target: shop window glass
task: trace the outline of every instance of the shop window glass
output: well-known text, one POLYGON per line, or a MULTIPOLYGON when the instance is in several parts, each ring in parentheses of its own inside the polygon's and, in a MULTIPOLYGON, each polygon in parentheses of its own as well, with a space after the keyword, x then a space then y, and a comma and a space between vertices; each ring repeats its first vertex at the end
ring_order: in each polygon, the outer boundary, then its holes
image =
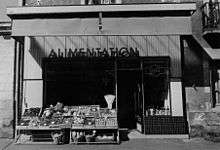
POLYGON ((143 74, 144 92, 145 114, 146 116, 159 115, 171 115, 171 113, 169 95, 168 73, 169 73, 168 65, 167 63, 162 61, 157 61, 159 62, 150 62, 152 63, 144 62, 143 65, 143 74))

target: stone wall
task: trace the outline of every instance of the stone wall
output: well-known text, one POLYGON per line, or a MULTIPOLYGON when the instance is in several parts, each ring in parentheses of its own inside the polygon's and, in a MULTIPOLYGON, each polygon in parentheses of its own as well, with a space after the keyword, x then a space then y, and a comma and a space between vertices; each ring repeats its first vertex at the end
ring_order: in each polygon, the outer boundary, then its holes
POLYGON ((8 40, 5 40, 1 35, 0 38, 0 113, 0 137, 6 137, 8 138, 13 137, 13 77, 14 49, 14 42, 12 39, 8 40))
POLYGON ((10 21, 10 19, 6 14, 6 8, 9 7, 13 7, 17 6, 18 0, 0 0, 0 20, 1 22, 6 21, 10 21))
POLYGON ((220 112, 218 108, 213 108, 212 103, 212 99, 210 89, 210 87, 186 87, 186 92, 187 108, 187 112, 189 127, 190 134, 189 134, 191 138, 196 137, 202 137, 208 140, 216 141, 220 141, 220 112))

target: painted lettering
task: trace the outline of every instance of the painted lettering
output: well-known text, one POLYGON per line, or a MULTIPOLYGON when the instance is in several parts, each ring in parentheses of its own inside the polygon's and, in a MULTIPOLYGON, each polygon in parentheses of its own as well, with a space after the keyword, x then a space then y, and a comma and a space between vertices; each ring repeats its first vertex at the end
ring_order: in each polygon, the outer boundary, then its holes
POLYGON ((137 57, 139 56, 139 52, 137 48, 129 47, 123 47, 117 48, 119 47, 102 48, 99 47, 95 48, 75 48, 74 51, 70 48, 69 49, 65 49, 62 51, 59 47, 57 51, 57 52, 53 49, 52 48, 48 57, 51 58, 64 58, 81 57, 137 57))

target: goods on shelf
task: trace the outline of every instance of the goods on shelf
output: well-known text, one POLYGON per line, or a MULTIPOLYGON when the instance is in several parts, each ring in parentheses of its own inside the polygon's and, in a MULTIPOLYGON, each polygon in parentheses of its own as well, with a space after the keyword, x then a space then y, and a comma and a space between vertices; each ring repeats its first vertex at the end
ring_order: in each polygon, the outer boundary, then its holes
POLYGON ((102 136, 97 136, 96 141, 99 142, 107 142, 114 141, 114 137, 115 139, 114 135, 104 135, 102 136))
POLYGON ((72 140, 75 142, 86 142, 85 132, 80 131, 80 132, 73 131, 71 134, 72 140))
POLYGON ((44 130, 47 135, 47 138, 43 138, 36 134, 35 142, 40 140, 44 141, 49 139, 53 141, 53 143, 58 144, 63 144, 66 137, 66 131, 65 132, 65 136, 62 131, 67 129, 69 133, 68 135, 70 136, 71 142, 79 143, 88 142, 100 142, 104 141, 104 142, 108 141, 115 142, 115 134, 117 131, 118 124, 117 123, 117 113, 115 109, 102 108, 98 105, 93 105, 71 106, 63 106, 63 104, 58 102, 56 106, 50 105, 50 107, 44 109, 40 114, 40 111, 33 113, 28 113, 26 112, 25 116, 20 119, 18 130, 23 130, 27 131, 27 134, 31 134, 32 136, 28 136, 22 135, 23 139, 20 140, 27 141, 33 141, 33 136, 34 138, 36 132, 31 133, 34 130, 40 130, 42 134, 44 130), (96 134, 97 129, 98 131, 104 131, 108 133, 102 134, 99 132, 96 134))
POLYGON ((51 136, 53 140, 54 144, 64 144, 64 139, 65 141, 64 134, 63 132, 55 133, 54 134, 52 131, 51 136))
POLYGON ((81 131, 72 131, 71 134, 71 139, 73 143, 77 143, 90 142, 113 142, 115 140, 115 136, 114 133, 101 133, 101 134, 99 133, 97 134, 96 130, 90 131, 90 132, 83 130, 79 130, 81 131))
POLYGON ((99 105, 93 105, 71 106, 63 106, 63 104, 58 102, 56 106, 50 105, 50 107, 44 109, 44 110, 39 117, 39 114, 41 109, 39 108, 32 108, 28 110, 24 111, 26 112, 22 117, 20 120, 19 124, 20 126, 35 127, 46 127, 50 128, 69 127, 71 126, 76 127, 98 127, 113 126, 117 126, 117 113, 115 109, 102 108, 101 109, 99 105))
POLYGON ((156 108, 158 109, 154 108, 150 108, 146 109, 146 111, 145 115, 148 116, 161 116, 166 115, 167 116, 171 115, 170 112, 170 111, 169 107, 165 107, 167 108, 156 108))
POLYGON ((30 119, 26 119, 22 118, 23 119, 20 119, 19 125, 22 126, 28 126, 30 123, 30 119))
POLYGON ((98 127, 102 127, 106 125, 106 122, 104 118, 99 118, 95 119, 95 126, 98 127))
POLYGON ((107 118, 106 121, 106 126, 117 126, 117 119, 115 118, 107 118))
POLYGON ((38 116, 41 110, 41 108, 39 107, 35 107, 37 108, 26 108, 24 111, 23 115, 21 116, 26 117, 34 117, 38 116))

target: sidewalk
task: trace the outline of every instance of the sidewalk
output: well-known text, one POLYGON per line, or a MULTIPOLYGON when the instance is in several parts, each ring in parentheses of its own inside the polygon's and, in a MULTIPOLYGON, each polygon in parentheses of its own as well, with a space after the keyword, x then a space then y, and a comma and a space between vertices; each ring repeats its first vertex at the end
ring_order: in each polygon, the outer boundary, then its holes
MULTIPOLYGON (((119 145, 72 145, 68 144, 64 145, 26 145, 12 144, 8 146, 5 150, 76 150, 86 150, 90 149, 95 150, 219 150, 220 148, 220 143, 215 143, 198 138, 196 139, 131 139, 128 141, 124 141, 119 145)), ((6 145, 8 142, 8 140, 5 140, 0 139, 0 143, 4 145, 6 145), (4 144, 4 140, 6 143, 4 144)))
POLYGON ((1 138, 0 139, 0 150, 3 150, 13 143, 13 139, 1 138))

